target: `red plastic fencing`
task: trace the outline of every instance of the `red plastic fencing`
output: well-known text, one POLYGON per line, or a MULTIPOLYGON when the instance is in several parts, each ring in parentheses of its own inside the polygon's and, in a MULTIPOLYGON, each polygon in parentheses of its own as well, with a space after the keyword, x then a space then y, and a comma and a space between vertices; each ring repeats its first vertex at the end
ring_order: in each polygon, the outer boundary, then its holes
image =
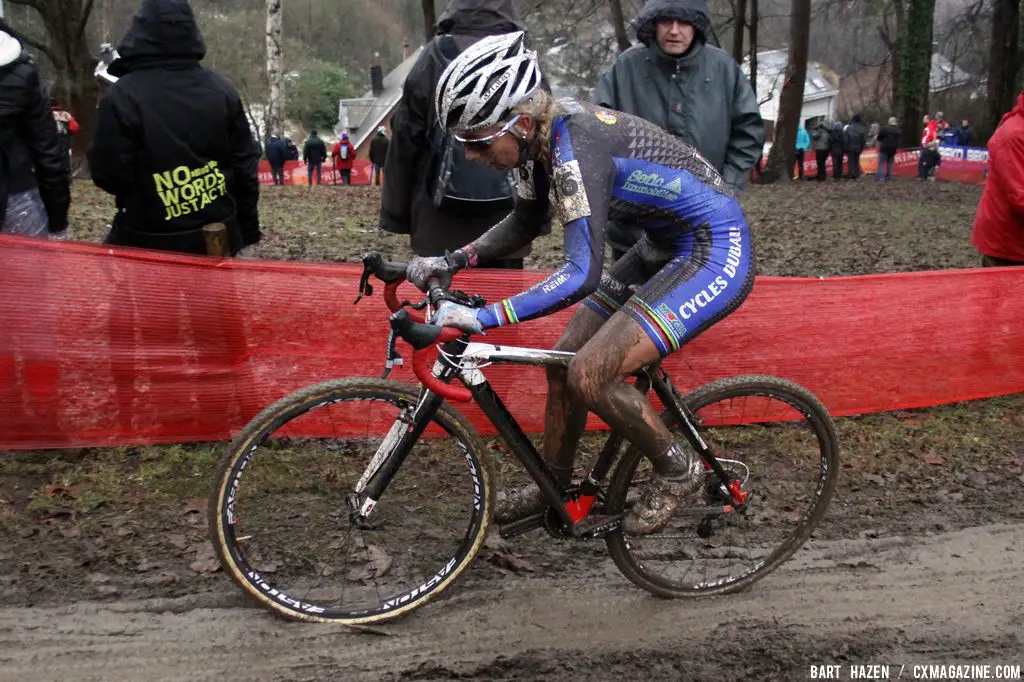
MULTIPOLYGON (((302 161, 286 161, 283 170, 285 185, 307 186, 308 181, 307 165, 302 161)), ((353 185, 371 185, 372 167, 369 159, 355 159, 350 178, 353 185)), ((342 182, 340 174, 334 170, 333 158, 330 158, 322 164, 321 173, 321 184, 326 185, 340 185, 342 182)), ((266 185, 273 185, 273 177, 269 163, 264 159, 259 162, 258 170, 260 183, 266 185)))
MULTIPOLYGON (((387 312, 379 292, 355 306, 359 266, 215 259, 0 236, 0 449, 194 441, 227 438, 263 407, 299 386, 331 378, 379 375, 383 365, 387 312)), ((1005 268, 931 272, 825 279, 760 277, 743 307, 669 359, 665 366, 684 390, 716 378, 743 373, 773 374, 799 382, 818 394, 834 414, 841 415, 915 407, 1024 391, 1024 269, 1005 268)), ((494 366, 485 372, 527 431, 541 431, 546 387, 542 369, 494 366)), ((567 310, 548 318, 490 332, 483 341, 550 348, 572 313, 567 310)), ((477 271, 460 275, 456 284, 494 300, 534 284, 542 273, 477 271)), ((473 407, 458 404, 485 433, 483 417, 473 407)), ((395 378, 411 381, 408 367, 396 369, 395 378)))
MULTIPOLYGON (((941 165, 936 169, 935 175, 937 179, 974 184, 984 184, 987 168, 987 160, 971 158, 958 158, 944 154, 941 165)), ((918 168, 919 150, 900 150, 894 158, 893 175, 900 177, 918 177, 918 168)), ((874 174, 878 166, 878 151, 873 149, 864 151, 860 157, 859 164, 863 174, 874 174)), ((804 174, 812 176, 817 173, 817 162, 813 151, 805 154, 804 174)), ((827 176, 831 177, 833 165, 830 156, 826 164, 827 176)), ((844 174, 848 174, 849 164, 847 158, 844 174)), ((962 148, 940 148, 941 150, 950 151, 962 148)))

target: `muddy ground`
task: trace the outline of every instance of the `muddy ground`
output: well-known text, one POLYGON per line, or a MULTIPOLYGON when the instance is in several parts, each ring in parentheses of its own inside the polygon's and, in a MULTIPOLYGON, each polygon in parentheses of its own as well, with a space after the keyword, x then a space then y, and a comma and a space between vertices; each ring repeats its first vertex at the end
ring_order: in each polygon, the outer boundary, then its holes
MULTIPOLYGON (((252 606, 218 569, 205 538, 205 500, 220 443, 6 454, 0 460, 0 680, 191 680, 230 677, 245 680, 494 680, 809 679, 812 665, 839 664, 842 679, 850 679, 850 664, 889 664, 912 680, 913 664, 969 663, 1024 665, 1024 509, 1018 499, 1024 479, 1024 398, 1010 396, 919 410, 838 420, 844 466, 830 512, 809 543, 784 567, 743 594, 714 599, 669 602, 650 597, 618 575, 601 542, 567 544, 536 533, 510 542, 503 556, 484 557, 445 597, 397 623, 365 631, 280 622, 252 606)), ((969 245, 969 227, 980 189, 964 185, 865 182, 750 189, 743 201, 755 231, 762 273, 811 276, 973 266, 978 258, 969 245)), ((375 233, 376 193, 372 188, 282 189, 265 194, 262 211, 267 237, 258 250, 263 257, 350 260, 369 247, 403 255, 401 240, 375 233)), ((76 186, 75 236, 99 238, 111 206, 104 196, 76 186)), ((535 262, 548 266, 558 255, 551 241, 539 246, 535 262)))

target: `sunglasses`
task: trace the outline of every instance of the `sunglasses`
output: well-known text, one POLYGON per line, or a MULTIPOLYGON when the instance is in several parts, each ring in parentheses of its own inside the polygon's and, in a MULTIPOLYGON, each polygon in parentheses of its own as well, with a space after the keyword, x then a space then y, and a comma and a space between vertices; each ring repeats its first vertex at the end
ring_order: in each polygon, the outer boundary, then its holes
POLYGON ((488 147, 497 139, 510 132, 517 121, 521 118, 521 114, 517 114, 510 119, 496 132, 490 135, 476 138, 472 137, 465 137, 457 133, 453 133, 453 137, 467 148, 474 149, 484 149, 488 147))

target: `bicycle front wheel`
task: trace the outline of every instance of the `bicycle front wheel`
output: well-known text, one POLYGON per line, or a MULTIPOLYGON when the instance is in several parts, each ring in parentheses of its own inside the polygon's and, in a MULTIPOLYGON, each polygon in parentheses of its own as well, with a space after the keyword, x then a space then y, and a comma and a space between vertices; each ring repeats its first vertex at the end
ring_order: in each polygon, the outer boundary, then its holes
MULTIPOLYGON (((837 436, 830 414, 814 395, 793 382, 766 376, 742 376, 713 382, 680 399, 695 417, 698 431, 731 480, 735 480, 750 496, 743 510, 735 510, 729 497, 719 491, 719 475, 707 472, 704 489, 692 500, 686 501, 662 531, 648 536, 629 536, 618 530, 606 538, 613 561, 628 579, 656 595, 666 597, 702 596, 740 591, 776 569, 810 537, 811 533, 824 516, 836 485, 839 467, 837 436)), ((627 512, 652 473, 650 463, 634 446, 629 448, 615 471, 608 491, 607 514, 627 512)), ((675 431, 681 425, 667 415, 668 425, 675 431)))
POLYGON ((492 476, 484 445, 463 416, 442 404, 371 512, 368 524, 356 522, 353 511, 366 503, 359 484, 381 468, 373 458, 390 434, 392 440, 409 426, 397 418, 417 404, 420 393, 405 384, 375 379, 346 379, 324 382, 288 395, 256 416, 230 444, 220 466, 208 509, 212 544, 227 574, 247 593, 275 613, 292 619, 350 624, 366 624, 393 619, 420 606, 442 593, 477 555, 487 531, 492 505, 492 476))

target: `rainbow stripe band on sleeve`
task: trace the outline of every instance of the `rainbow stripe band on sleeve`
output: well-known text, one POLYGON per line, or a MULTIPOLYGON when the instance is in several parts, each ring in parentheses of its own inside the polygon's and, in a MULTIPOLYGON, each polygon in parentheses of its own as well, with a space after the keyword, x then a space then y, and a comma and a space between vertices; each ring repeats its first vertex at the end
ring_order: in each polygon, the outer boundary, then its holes
POLYGON ((491 306, 493 314, 498 326, 502 326, 520 323, 518 318, 509 298, 502 301, 491 306))

